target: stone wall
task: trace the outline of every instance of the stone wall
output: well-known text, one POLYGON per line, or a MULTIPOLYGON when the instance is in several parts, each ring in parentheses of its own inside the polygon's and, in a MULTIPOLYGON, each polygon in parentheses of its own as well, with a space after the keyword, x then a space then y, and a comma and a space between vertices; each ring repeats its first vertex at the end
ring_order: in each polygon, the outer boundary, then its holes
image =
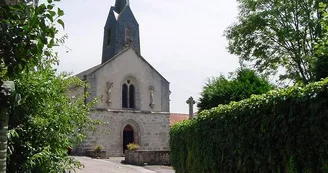
POLYGON ((107 158, 106 155, 106 151, 98 151, 92 150, 88 150, 85 152, 85 156, 87 156, 93 158, 105 159, 107 158))
POLYGON ((170 112, 170 89, 169 87, 170 83, 164 79, 162 79, 161 82, 161 111, 164 112, 170 112))
POLYGON ((96 106, 98 108, 115 109, 115 110, 122 109, 122 86, 126 78, 131 77, 136 79, 136 101, 137 109, 140 110, 156 112, 169 112, 169 82, 164 79, 148 64, 144 61, 131 49, 129 49, 111 62, 103 65, 97 70, 91 73, 87 76, 87 80, 90 85, 88 91, 90 94, 89 100, 93 100, 95 98, 102 98, 96 106), (110 100, 112 101, 110 104, 106 102, 108 95, 108 88, 107 84, 108 82, 113 84, 111 88, 110 100), (150 107, 151 100, 150 99, 150 87, 153 87, 154 89, 153 97, 154 107, 150 107), (124 70, 121 68, 124 67, 124 70))
POLYGON ((125 155, 125 159, 124 162, 128 164, 143 166, 144 165, 170 165, 170 160, 169 151, 145 151, 140 150, 136 151, 127 151, 125 155))
POLYGON ((94 132, 90 132, 88 139, 79 146, 74 147, 73 150, 74 153, 80 155, 84 154, 87 149, 92 150, 98 145, 102 145, 105 151, 107 156, 123 156, 123 131, 126 126, 129 125, 133 128, 134 134, 135 143, 139 144, 141 150, 169 150, 169 113, 149 112, 142 111, 120 110, 116 111, 114 110, 98 109, 91 113, 92 118, 99 120, 103 122, 94 132))

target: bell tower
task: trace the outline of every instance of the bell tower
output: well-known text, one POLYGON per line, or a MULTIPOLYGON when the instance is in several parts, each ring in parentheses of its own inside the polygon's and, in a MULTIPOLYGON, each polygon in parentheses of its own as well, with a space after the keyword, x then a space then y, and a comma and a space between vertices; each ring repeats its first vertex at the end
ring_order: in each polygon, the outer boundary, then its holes
POLYGON ((140 46, 139 29, 139 25, 133 14, 132 9, 131 11, 129 0, 116 0, 115 5, 111 7, 108 15, 104 29, 103 49, 102 58, 102 63, 106 62, 117 54, 124 49, 128 47, 132 47, 136 52, 140 54, 140 46))
POLYGON ((121 13, 124 8, 129 5, 129 0, 116 0, 115 5, 115 10, 117 13, 121 13))

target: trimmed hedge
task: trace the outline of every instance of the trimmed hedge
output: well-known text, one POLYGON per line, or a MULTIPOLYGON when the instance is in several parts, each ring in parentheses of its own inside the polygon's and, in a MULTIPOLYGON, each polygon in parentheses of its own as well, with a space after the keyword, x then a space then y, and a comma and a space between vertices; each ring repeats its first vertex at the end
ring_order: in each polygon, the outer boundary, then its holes
POLYGON ((304 87, 295 87, 279 90, 275 90, 263 95, 254 95, 250 98, 239 102, 233 102, 228 105, 221 105, 208 111, 201 112, 199 116, 192 120, 184 121, 175 125, 171 129, 170 134, 171 162, 177 173, 315 173, 328 172, 328 78, 322 81, 310 84, 304 87))

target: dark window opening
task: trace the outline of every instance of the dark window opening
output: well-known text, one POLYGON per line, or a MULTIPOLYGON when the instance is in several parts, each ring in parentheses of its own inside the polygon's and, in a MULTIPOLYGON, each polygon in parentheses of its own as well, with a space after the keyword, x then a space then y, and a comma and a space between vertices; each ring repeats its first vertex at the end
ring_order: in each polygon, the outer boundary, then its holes
POLYGON ((107 32, 107 46, 110 46, 111 44, 111 29, 109 28, 107 32))
POLYGON ((123 84, 122 89, 122 107, 124 108, 128 108, 128 86, 125 84, 123 84))
POLYGON ((135 89, 134 85, 130 85, 129 88, 129 108, 135 108, 135 89))
POLYGON ((122 85, 122 108, 131 109, 135 109, 136 107, 136 89, 134 85, 133 84, 132 85, 130 80, 127 80, 125 84, 122 85))
POLYGON ((129 27, 126 27, 125 30, 125 40, 126 44, 130 44, 131 38, 131 32, 129 27))

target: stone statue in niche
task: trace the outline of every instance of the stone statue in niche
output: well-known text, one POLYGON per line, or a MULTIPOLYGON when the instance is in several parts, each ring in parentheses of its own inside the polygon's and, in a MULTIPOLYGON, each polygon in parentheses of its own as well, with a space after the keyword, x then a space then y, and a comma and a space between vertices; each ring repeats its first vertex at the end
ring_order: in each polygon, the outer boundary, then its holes
POLYGON ((150 102, 149 106, 153 109, 155 105, 154 100, 154 86, 150 86, 149 88, 150 94, 150 102))
POLYGON ((113 84, 113 82, 108 82, 106 83, 107 87, 107 101, 106 101, 108 105, 113 102, 111 100, 111 95, 113 84))

